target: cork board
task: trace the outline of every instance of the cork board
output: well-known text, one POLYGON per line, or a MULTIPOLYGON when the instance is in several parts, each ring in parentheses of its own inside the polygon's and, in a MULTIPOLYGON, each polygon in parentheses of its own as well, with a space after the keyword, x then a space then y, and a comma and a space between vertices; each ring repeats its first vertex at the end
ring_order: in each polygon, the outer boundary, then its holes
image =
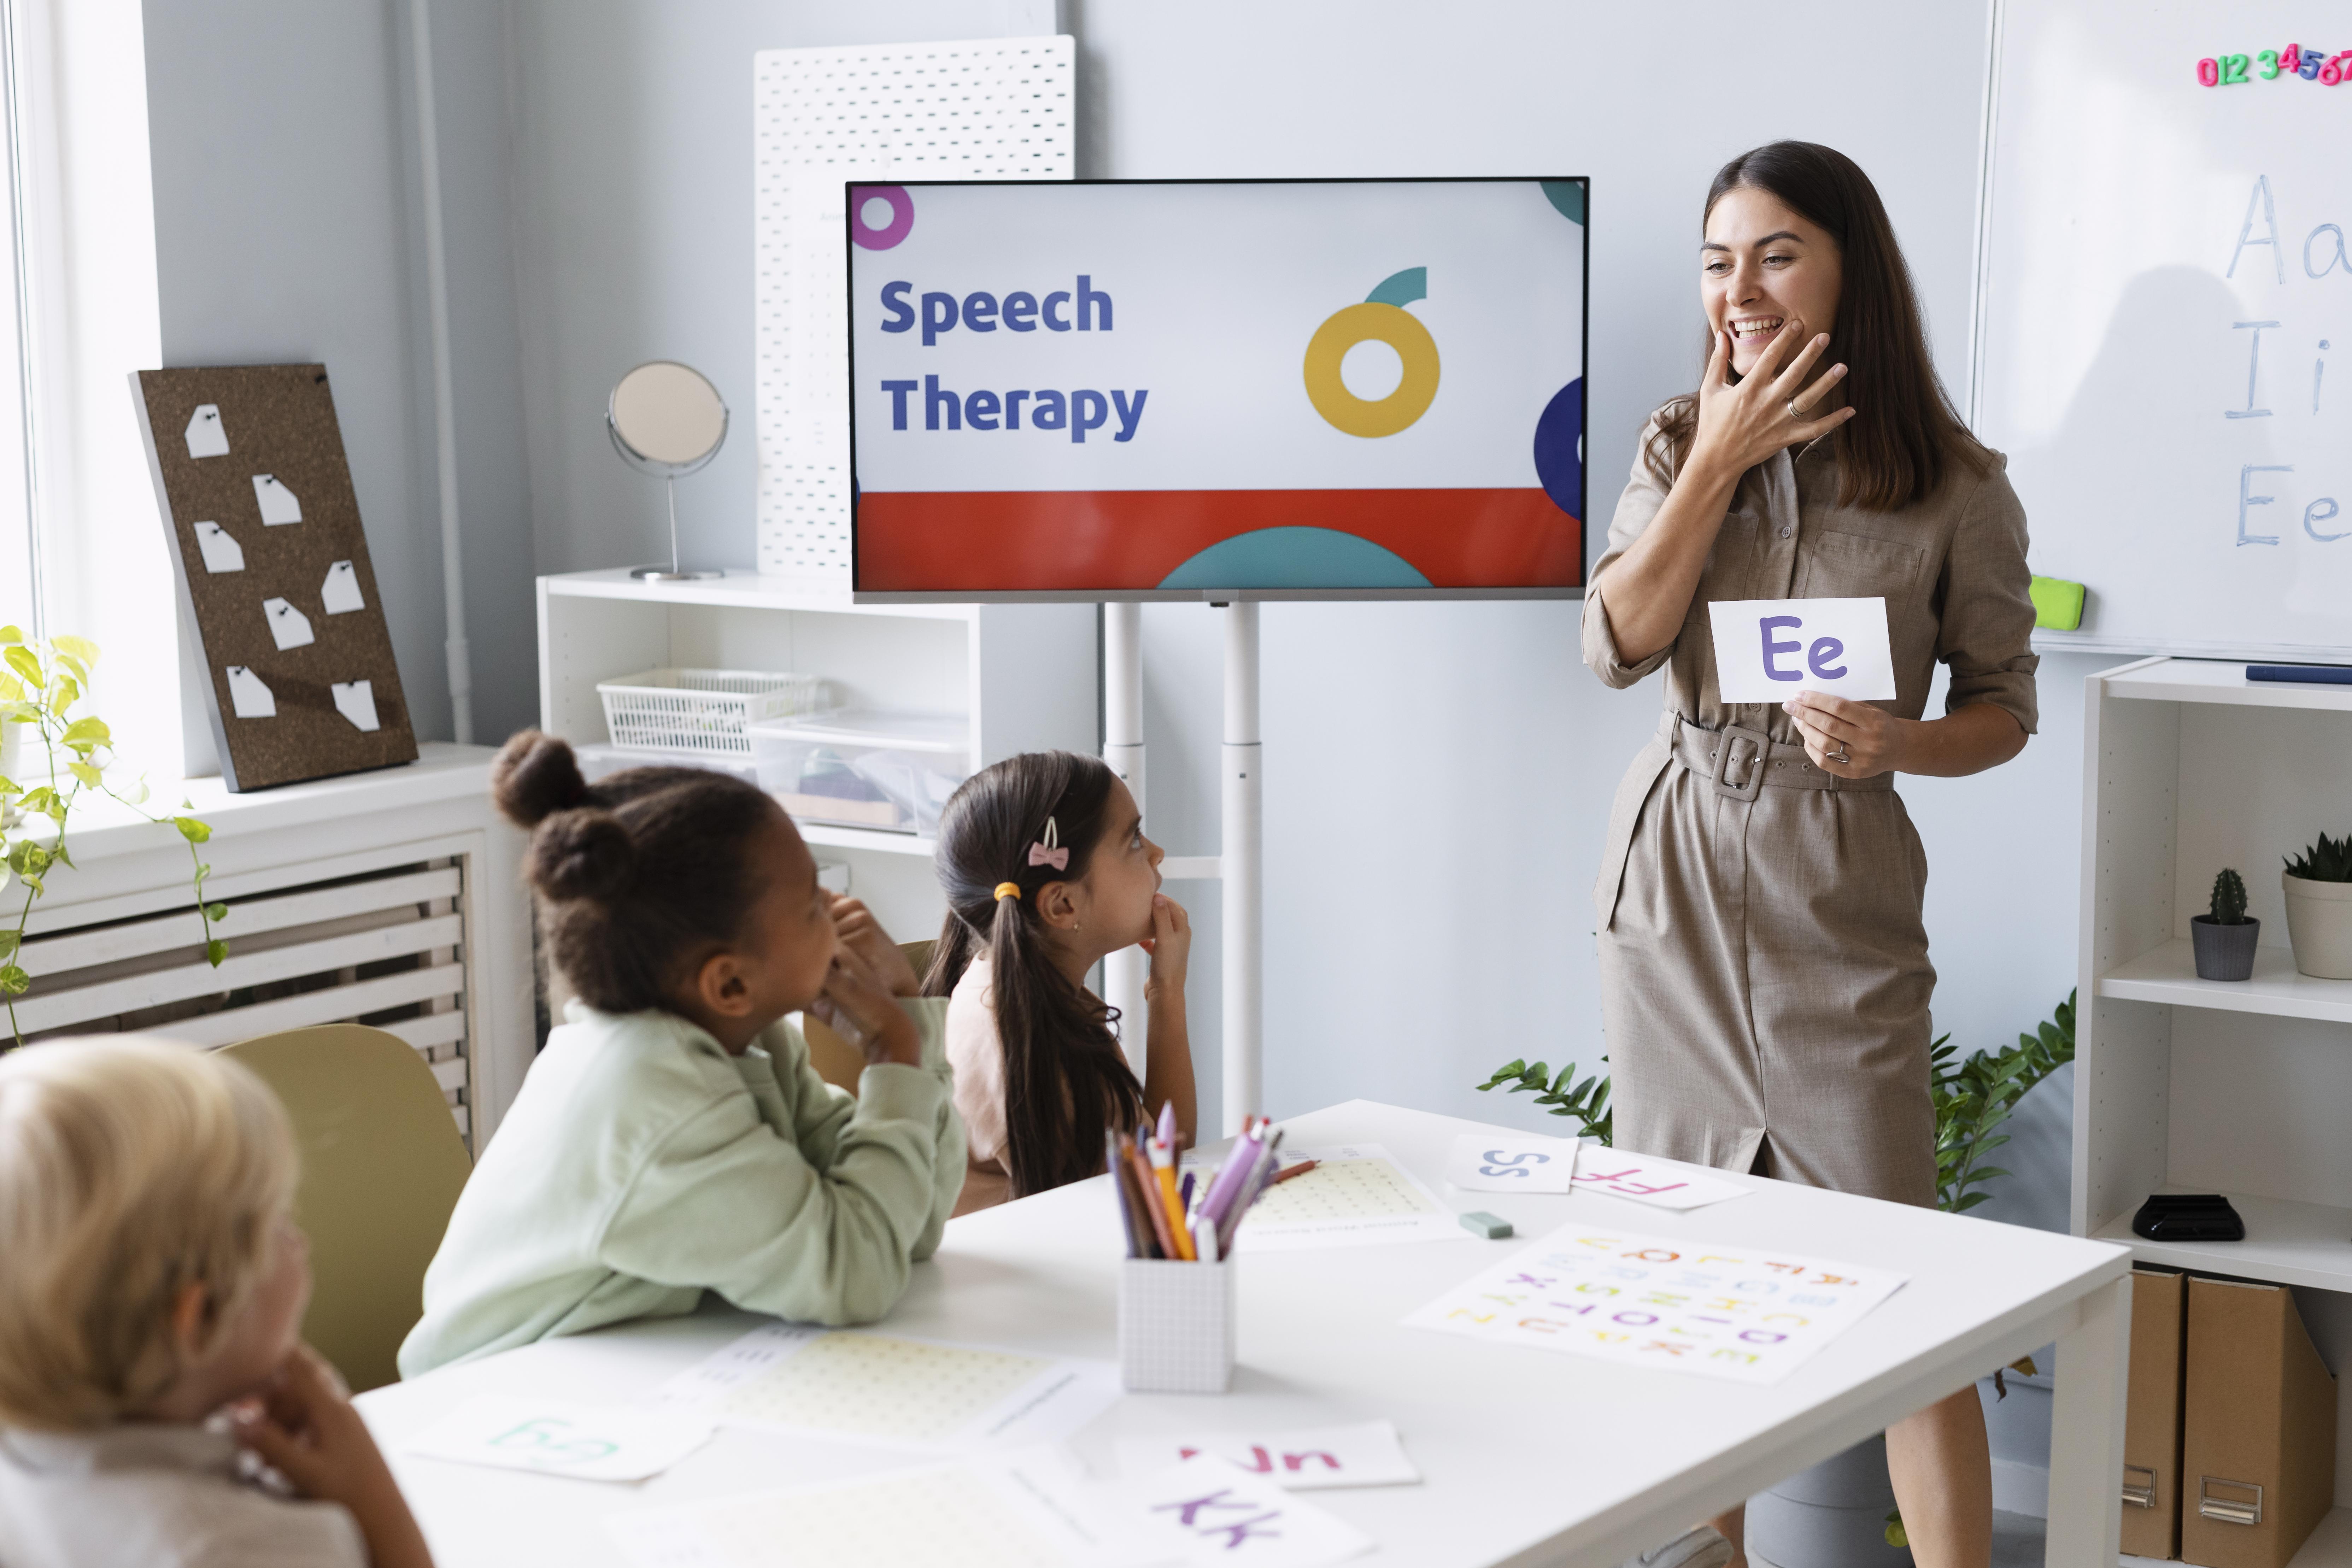
POLYGON ((226 787, 237 793, 410 762, 418 754, 364 538, 325 368, 315 364, 138 371, 132 388, 180 589, 182 611, 205 660, 207 706, 226 787))

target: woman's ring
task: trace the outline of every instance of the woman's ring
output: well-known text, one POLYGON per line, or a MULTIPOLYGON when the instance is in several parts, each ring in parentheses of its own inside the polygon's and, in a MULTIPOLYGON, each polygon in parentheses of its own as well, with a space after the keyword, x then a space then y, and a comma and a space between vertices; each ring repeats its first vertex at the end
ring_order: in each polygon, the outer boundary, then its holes
POLYGON ((1837 752, 1827 754, 1827 760, 1842 763, 1849 763, 1851 760, 1846 744, 1842 742, 1837 752))
POLYGON ((1801 420, 1805 416, 1798 410, 1793 396, 1787 401, 1786 407, 1788 414, 1792 420, 1801 420))

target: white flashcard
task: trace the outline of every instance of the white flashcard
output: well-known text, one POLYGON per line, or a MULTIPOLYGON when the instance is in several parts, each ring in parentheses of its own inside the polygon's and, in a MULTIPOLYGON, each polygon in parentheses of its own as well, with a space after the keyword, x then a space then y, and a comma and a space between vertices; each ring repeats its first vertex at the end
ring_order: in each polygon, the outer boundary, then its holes
POLYGON ((297 496, 272 474, 253 475, 252 480, 263 523, 271 526, 299 523, 303 520, 297 496))
POLYGON ((1318 1568, 1348 1560, 1371 1549, 1372 1540, 1341 1520, 1284 1491, 1271 1481, 1204 1456, 1123 1482, 1120 1489, 1141 1521, 1150 1542, 1168 1557, 1185 1564, 1248 1563, 1265 1568, 1318 1568))
POLYGON ((213 404, 204 404, 195 408, 184 430, 184 437, 189 456, 194 459, 228 455, 230 449, 218 406, 213 404))
POLYGON ((1466 1191, 1563 1194, 1570 1191, 1578 1145, 1572 1141, 1497 1131, 1491 1134, 1457 1135, 1444 1172, 1445 1179, 1456 1187, 1466 1191))
POLYGON ((242 572, 245 566, 241 545, 215 522, 207 521, 194 522, 193 526, 207 574, 216 574, 242 572))
POLYGON ((512 1395, 487 1394, 475 1396, 404 1443, 406 1453, 437 1459, 610 1481, 636 1481, 662 1472, 706 1443, 717 1429, 713 1423, 653 1410, 595 1407, 557 1399, 537 1400, 512 1395))
POLYGON ((332 563, 322 584, 321 595, 326 613, 331 616, 360 611, 365 607, 353 564, 351 561, 339 561, 332 563))
POLYGON ((281 596, 263 600, 262 608, 276 646, 281 651, 311 644, 315 640, 310 622, 306 615, 281 596))
POLYGON ((1713 602, 1709 606, 1720 699, 1727 703, 1781 702, 1807 690, 1859 700, 1890 700, 1897 696, 1884 598, 1869 597, 1713 602))
POLYGON ((346 683, 333 683, 331 688, 333 703, 337 710, 360 731, 373 732, 381 728, 370 680, 359 680, 346 683))
POLYGON ((276 717, 275 699, 268 687, 247 666, 227 666, 225 670, 230 692, 234 716, 247 719, 276 717))
POLYGON ((1591 1190, 1671 1210, 1686 1210, 1748 1194, 1752 1189, 1735 1182, 1706 1174, 1687 1165, 1625 1153, 1595 1142, 1579 1149, 1573 1182, 1577 1190, 1591 1190))
POLYGON ((1116 1451, 1123 1475, 1142 1476, 1205 1452, 1249 1473, 1264 1476, 1286 1491, 1419 1483, 1422 1476, 1404 1453, 1393 1425, 1385 1420, 1248 1437, 1226 1435, 1181 1438, 1128 1437, 1117 1440, 1116 1451))

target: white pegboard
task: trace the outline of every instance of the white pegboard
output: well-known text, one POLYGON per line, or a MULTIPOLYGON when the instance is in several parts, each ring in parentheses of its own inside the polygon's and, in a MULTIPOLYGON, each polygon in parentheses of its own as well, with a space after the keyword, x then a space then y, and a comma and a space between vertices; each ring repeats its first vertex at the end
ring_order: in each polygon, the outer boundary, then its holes
POLYGON ((848 595, 850 554, 844 182, 851 180, 1071 177, 1074 170, 1073 101, 1074 40, 1062 36, 938 43, 760 51, 754 56, 756 331, 759 570, 788 578, 811 594, 848 595))

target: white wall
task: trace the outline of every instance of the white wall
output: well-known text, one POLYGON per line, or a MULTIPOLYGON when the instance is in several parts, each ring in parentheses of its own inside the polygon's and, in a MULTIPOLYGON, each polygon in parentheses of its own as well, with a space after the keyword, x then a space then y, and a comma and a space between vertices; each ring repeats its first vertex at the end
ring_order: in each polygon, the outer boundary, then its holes
MULTIPOLYGON (((1982 4, 1895 8, 1819 0, 1779 5, 1760 28, 1721 5, 1505 4, 1445 9, 1392 0, 1339 5, 1195 4, 1177 11, 1132 0, 1079 0, 1081 174, 1119 177, 1230 174, 1583 174, 1593 176, 1590 547, 1595 553, 1647 411, 1695 380, 1702 331, 1694 286, 1699 205, 1715 168, 1745 147, 1786 135, 1839 145, 1876 178, 1915 269, 1945 376, 1964 385, 1986 18, 1982 4)), ((1511 1056, 1593 1063, 1601 1050, 1589 894, 1614 785, 1659 711, 1656 682, 1612 694, 1578 663, 1575 605, 1266 605, 1267 1100, 1278 1115, 1354 1093, 1467 1114, 1507 1114, 1470 1086, 1511 1056)), ((1979 780, 1905 783, 1933 862, 1927 916, 1940 973, 1936 1017, 1967 1047, 2001 1043, 2044 1017, 2072 983, 2081 658, 2045 670, 2046 731, 2016 764, 1979 780)), ((1176 854, 1215 847, 1217 612, 1190 605, 1146 610, 1152 824, 1176 854)), ((1194 1006, 1196 1043, 1213 1060, 1216 1009, 1209 998, 1194 1006)), ((1214 910, 1203 910, 1203 948, 1213 955, 1214 910)))

